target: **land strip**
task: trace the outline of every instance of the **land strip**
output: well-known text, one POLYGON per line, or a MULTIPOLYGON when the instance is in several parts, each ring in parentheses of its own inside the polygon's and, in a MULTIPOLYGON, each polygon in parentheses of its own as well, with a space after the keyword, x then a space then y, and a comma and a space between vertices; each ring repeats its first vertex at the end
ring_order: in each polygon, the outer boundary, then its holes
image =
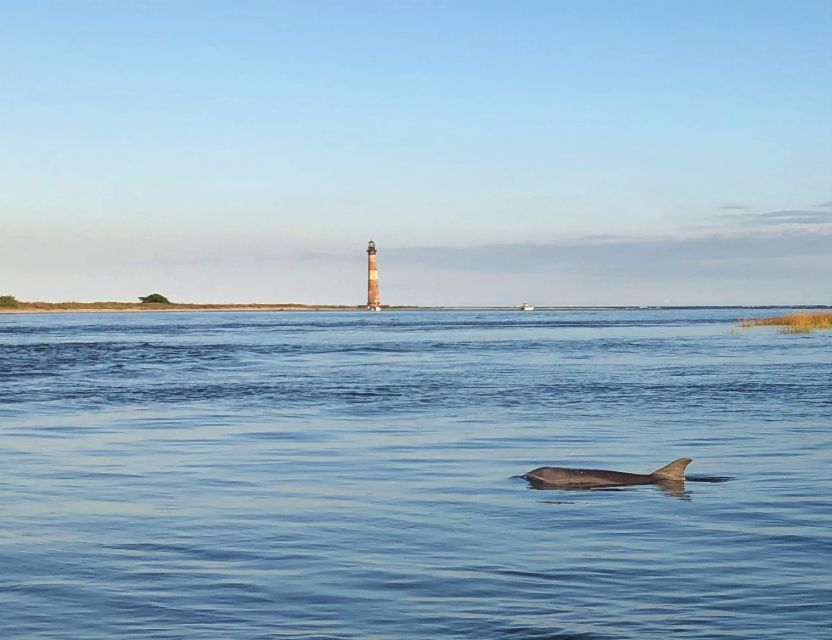
POLYGON ((61 302, 57 303, 49 302, 35 302, 17 301, 14 307, 0 307, 0 313, 39 313, 62 312, 184 312, 207 311, 309 311, 335 310, 342 311, 365 309, 365 306, 331 305, 310 305, 290 303, 280 304, 262 304, 258 303, 240 304, 157 303, 109 302, 61 302))

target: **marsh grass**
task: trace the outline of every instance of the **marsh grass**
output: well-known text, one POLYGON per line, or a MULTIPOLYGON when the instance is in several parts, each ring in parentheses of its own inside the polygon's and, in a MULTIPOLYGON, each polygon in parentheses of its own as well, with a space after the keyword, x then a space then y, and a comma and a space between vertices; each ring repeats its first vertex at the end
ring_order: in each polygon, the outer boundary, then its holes
POLYGON ((818 311, 816 312, 797 312, 791 313, 781 316, 765 318, 743 320, 739 323, 741 327, 764 326, 777 326, 780 333, 809 333, 816 329, 832 329, 832 311, 818 311))

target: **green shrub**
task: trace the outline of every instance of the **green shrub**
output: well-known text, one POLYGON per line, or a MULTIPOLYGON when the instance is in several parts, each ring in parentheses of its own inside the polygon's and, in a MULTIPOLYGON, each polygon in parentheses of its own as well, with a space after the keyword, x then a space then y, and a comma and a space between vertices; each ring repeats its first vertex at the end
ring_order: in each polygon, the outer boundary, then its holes
POLYGON ((18 306, 18 302, 14 296, 8 295, 2 295, 0 298, 0 308, 15 308, 18 306))
POLYGON ((154 293, 147 296, 139 297, 139 300, 143 303, 153 303, 170 304, 170 301, 164 296, 158 293, 154 293))

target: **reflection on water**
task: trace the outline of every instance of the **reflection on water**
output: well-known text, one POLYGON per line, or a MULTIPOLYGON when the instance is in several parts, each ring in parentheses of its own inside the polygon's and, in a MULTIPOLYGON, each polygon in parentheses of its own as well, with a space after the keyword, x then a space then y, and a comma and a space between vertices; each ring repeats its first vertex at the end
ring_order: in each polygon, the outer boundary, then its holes
POLYGON ((731 333, 735 319, 773 310, 690 309, 519 313, 476 312, 0 315, 0 608, 0 637, 5 638, 446 638, 827 638, 832 519, 828 507, 832 461, 832 333, 788 336, 763 328, 731 333), (511 476, 550 460, 584 468, 647 469, 682 452, 696 459, 696 470, 683 485, 648 485, 609 490, 535 492, 511 476))
POLYGON ((527 481, 530 487, 536 490, 553 491, 573 491, 580 492, 603 491, 609 492, 624 491, 629 491, 637 489, 650 488, 657 489, 670 496, 686 500, 691 499, 691 494, 685 490, 685 481, 659 481, 651 484, 633 485, 570 485, 566 484, 557 486, 550 485, 529 479, 527 481))

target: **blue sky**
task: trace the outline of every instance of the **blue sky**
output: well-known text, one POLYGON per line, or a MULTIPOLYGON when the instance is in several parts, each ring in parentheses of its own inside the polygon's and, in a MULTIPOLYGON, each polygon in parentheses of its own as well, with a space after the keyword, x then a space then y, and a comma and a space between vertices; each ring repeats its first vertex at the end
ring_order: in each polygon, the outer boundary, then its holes
POLYGON ((378 242, 383 301, 396 304, 699 304, 830 303, 832 287, 832 2, 322 2, 0 2, 0 218, 6 239, 0 261, 0 289, 23 299, 131 299, 157 289, 181 301, 276 301, 359 303, 363 300, 366 240, 378 242))

